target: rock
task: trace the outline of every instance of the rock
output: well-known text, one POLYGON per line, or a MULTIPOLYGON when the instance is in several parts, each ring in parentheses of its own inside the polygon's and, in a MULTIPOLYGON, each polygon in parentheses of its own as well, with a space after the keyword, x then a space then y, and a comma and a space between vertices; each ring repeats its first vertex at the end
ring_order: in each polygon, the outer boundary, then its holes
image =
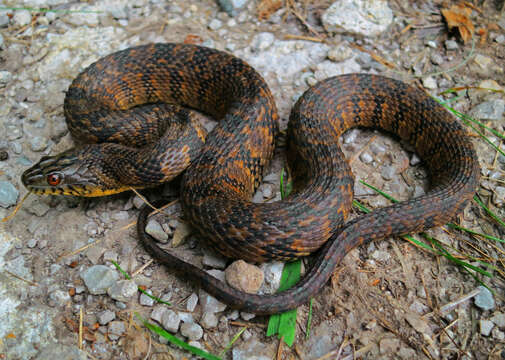
POLYGON ((240 312, 240 315, 243 320, 248 321, 254 318, 256 315, 252 313, 242 312, 240 312))
POLYGON ((505 329, 505 313, 497 312, 495 313, 494 313, 490 320, 495 324, 501 329, 505 329))
POLYGON ((97 314, 97 319, 100 325, 107 325, 108 323, 116 318, 116 314, 112 311, 108 310, 106 310, 97 314))
POLYGON ((397 352, 400 347, 401 343, 399 339, 393 338, 385 338, 379 341, 379 350, 381 354, 393 354, 397 352))
POLYGON ((411 166, 415 166, 421 163, 421 159, 419 158, 417 154, 413 153, 410 159, 410 164, 411 166))
POLYGON ((161 322, 160 322, 164 329, 170 332, 175 333, 178 331, 180 322, 181 321, 179 315, 175 312, 174 311, 169 309, 165 309, 162 314, 161 318, 161 322))
POLYGON ((505 101, 501 99, 494 99, 496 100, 487 101, 480 104, 475 107, 470 111, 470 115, 478 119, 483 120, 501 120, 505 109, 505 101))
POLYGON ((362 162, 366 164, 368 164, 372 163, 373 159, 373 157, 367 152, 362 152, 359 157, 362 162))
POLYGON ((381 171, 381 175, 384 180, 388 180, 388 181, 393 179, 396 173, 396 169, 393 166, 389 165, 388 166, 384 166, 381 171))
POLYGON ((433 77, 429 76, 423 79, 422 80, 423 86, 428 89, 437 89, 437 83, 435 79, 433 77))
POLYGON ((336 348, 335 344, 342 342, 342 336, 337 333, 335 335, 335 324, 328 320, 326 320, 317 325, 312 325, 309 338, 302 346, 305 359, 317 359, 327 354, 336 348))
POLYGON ((31 23, 32 20, 32 16, 29 10, 17 10, 14 14, 13 19, 12 19, 14 23, 15 24, 19 26, 25 26, 31 23))
POLYGON ((201 339, 203 335, 203 330, 201 326, 195 323, 191 322, 187 323, 186 322, 181 325, 180 330, 181 334, 186 337, 190 340, 194 340, 195 341, 201 339))
POLYGON ((386 30, 393 20, 393 13, 385 0, 340 0, 333 3, 323 14, 321 19, 324 27, 329 32, 338 32, 353 33, 368 37, 373 37, 378 35, 386 30))
POLYGON ((270 294, 275 292, 279 287, 283 269, 285 263, 278 261, 274 261, 276 262, 272 262, 261 264, 260 268, 264 274, 264 281, 260 293, 266 293, 270 294))
POLYGON ((36 137, 32 137, 29 141, 31 150, 35 152, 39 152, 45 150, 47 147, 47 140, 45 137, 35 136, 36 137))
POLYGON ((132 280, 119 280, 107 290, 107 293, 112 299, 123 302, 127 302, 137 293, 138 289, 136 283, 132 280))
POLYGON ((227 13, 231 16, 235 16, 237 12, 237 10, 239 10, 245 7, 245 5, 250 1, 248 0, 217 0, 218 4, 221 8, 221 9, 227 13))
POLYGON ((125 323, 122 321, 111 321, 108 326, 108 330, 107 334, 110 340, 115 340, 119 339, 119 337, 125 333, 126 329, 125 323))
POLYGON ((59 290, 55 290, 49 294, 49 298, 58 306, 64 306, 68 304, 71 299, 70 295, 69 295, 68 291, 59 290))
POLYGON ((483 310, 491 310, 494 308, 495 304, 494 299, 492 294, 488 289, 483 286, 479 286, 480 292, 479 294, 475 296, 474 301, 476 306, 477 306, 483 310))
POLYGON ((97 264, 100 258, 105 251, 105 248, 101 246, 97 245, 93 246, 92 246, 86 250, 86 256, 90 261, 93 264, 97 264))
POLYGON ((481 55, 482 54, 477 54, 474 58, 474 62, 479 65, 482 69, 488 69, 492 64, 493 63, 493 59, 487 56, 481 55))
POLYGON ((444 63, 444 60, 442 56, 438 53, 433 53, 430 57, 431 62, 436 65, 440 65, 444 63))
POLYGON ((49 205, 47 205, 46 201, 45 203, 42 197, 34 197, 30 199, 28 199, 25 203, 25 210, 32 214, 40 217, 44 216, 50 209, 49 205))
POLYGON ((49 343, 42 348, 36 357, 37 360, 49 360, 62 359, 62 354, 65 354, 64 359, 67 360, 84 360, 88 359, 87 353, 79 349, 75 346, 71 346, 60 344, 53 343, 49 343))
POLYGON ((184 222, 179 222, 179 223, 173 235, 172 242, 172 246, 175 247, 179 246, 192 232, 191 226, 184 222))
POLYGON ((248 293, 257 293, 262 283, 263 283, 264 275, 260 268, 254 265, 249 264, 242 260, 239 260, 232 263, 225 271, 226 276, 226 280, 229 285, 241 291, 244 291, 248 293))
POLYGON ((3 11, 1 14, 0 12, 0 27, 4 27, 8 26, 10 19, 3 11))
POLYGON ((215 313, 224 311, 226 308, 226 304, 222 303, 212 296, 203 290, 201 288, 199 291, 199 300, 200 304, 202 307, 202 311, 205 312, 215 313))
POLYGON ((360 130, 358 129, 352 129, 348 131, 343 135, 343 143, 345 144, 349 144, 354 143, 357 137, 360 133, 360 130))
POLYGON ((218 323, 218 319, 216 315, 214 313, 210 312, 204 312, 200 320, 200 323, 203 328, 208 329, 214 328, 216 327, 218 323))
POLYGON ((492 328, 493 330, 494 324, 492 321, 481 319, 480 321, 479 319, 480 331, 481 335, 485 336, 489 336, 491 333, 492 328))
POLYGON ((445 42, 445 46, 447 50, 457 50, 459 47, 458 43, 454 40, 446 40, 445 42))
MULTIPOLYGON (((140 304, 144 306, 153 306, 155 302, 155 300, 149 296, 144 293, 141 293, 139 301, 140 304)), ((147 290, 146 293, 150 295, 152 295, 152 291, 151 290, 147 290)))
POLYGON ((146 233, 150 235, 159 242, 163 243, 167 243, 169 238, 167 232, 166 234, 159 222, 154 219, 150 219, 147 224, 145 228, 146 233))
POLYGON ((227 262, 226 258, 223 257, 217 254, 212 252, 213 253, 205 252, 202 261, 202 265, 217 269, 224 269, 226 266, 226 262, 227 262))
POLYGON ((208 25, 209 29, 215 31, 222 27, 222 21, 221 21, 218 19, 212 19, 208 25))
POLYGON ((165 305, 159 304, 157 305, 156 305, 151 313, 150 318, 160 323, 161 323, 161 321, 163 314, 166 310, 168 310, 165 305))
POLYGON ((117 262, 118 256, 118 255, 115 251, 109 250, 108 250, 103 253, 103 261, 112 261, 117 262))
POLYGON ((0 206, 6 208, 16 204, 18 197, 19 193, 15 186, 11 183, 7 181, 0 181, 0 206))
POLYGON ((248 341, 246 341, 233 347, 232 352, 232 360, 272 360, 275 356, 275 348, 273 343, 270 344, 260 343, 257 339, 253 338, 248 341))
POLYGON ((389 260, 391 256, 390 255, 387 251, 375 250, 375 252, 374 250, 370 256, 370 257, 378 261, 385 263, 389 260))
POLYGON ((498 207, 503 207, 505 203, 505 187, 499 186, 497 186, 494 190, 492 200, 494 204, 498 207))
POLYGON ((188 311, 193 312, 195 309, 198 302, 198 296, 196 293, 192 293, 188 299, 186 304, 186 308, 188 311))
POLYGON ((262 32, 257 34, 253 37, 253 38, 251 42, 251 47, 253 51, 262 51, 267 49, 273 44, 275 40, 275 36, 272 33, 268 32, 262 32))
POLYGON ((115 284, 119 277, 117 271, 111 269, 106 266, 102 265, 95 265, 90 267, 83 271, 80 275, 84 282, 90 293, 94 295, 105 294, 109 288, 115 284))

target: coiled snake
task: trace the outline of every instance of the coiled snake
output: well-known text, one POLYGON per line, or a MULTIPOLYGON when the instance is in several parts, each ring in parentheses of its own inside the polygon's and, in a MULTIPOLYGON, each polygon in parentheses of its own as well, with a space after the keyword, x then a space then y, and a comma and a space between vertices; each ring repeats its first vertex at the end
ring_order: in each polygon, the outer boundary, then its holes
POLYGON ((466 132, 452 116, 422 91, 395 80, 376 75, 352 74, 327 79, 310 88, 295 104, 289 120, 287 153, 289 166, 294 182, 294 192, 284 200, 275 203, 257 204, 250 201, 273 154, 278 117, 273 97, 261 76, 242 60, 217 50, 193 45, 173 44, 151 44, 123 50, 105 57, 90 66, 74 80, 66 95, 64 109, 70 131, 79 140, 91 143, 52 157, 46 157, 23 174, 22 180, 30 191, 41 194, 70 194, 84 196, 99 196, 136 188, 153 186, 170 180, 189 165, 182 178, 181 201, 185 219, 216 249, 225 256, 259 262, 275 259, 290 260, 320 250, 311 268, 297 286, 278 294, 263 296, 243 293, 230 287, 209 275, 204 271, 173 256, 158 247, 144 230, 149 209, 139 212, 138 237, 153 256, 168 266, 196 278, 207 292, 233 307, 257 314, 274 313, 297 307, 322 288, 341 259, 352 249, 361 244, 386 237, 416 232, 445 223, 462 211, 478 187, 479 169, 474 150, 466 132), (396 135, 412 145, 430 172, 431 189, 423 196, 380 209, 344 224, 351 207, 354 179, 337 142, 339 136, 352 127, 377 128, 396 135), (195 109, 212 116, 220 122, 205 139, 205 132, 186 108, 195 109), (175 130, 169 133, 167 123, 175 130))

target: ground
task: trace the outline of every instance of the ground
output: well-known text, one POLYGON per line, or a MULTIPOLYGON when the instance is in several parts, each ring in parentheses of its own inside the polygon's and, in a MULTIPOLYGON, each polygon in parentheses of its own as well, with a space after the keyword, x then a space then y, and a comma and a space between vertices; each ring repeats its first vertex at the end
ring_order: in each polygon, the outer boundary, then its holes
MULTIPOLYGON (((314 296, 309 334, 307 329, 308 305, 299 307, 295 345, 279 349, 279 338, 266 336, 267 317, 255 317, 225 308, 211 299, 195 285, 154 263, 137 241, 133 225, 143 200, 132 192, 88 201, 75 198, 30 196, 14 217, 0 226, 0 359, 60 358, 63 352, 70 359, 179 359, 192 357, 143 327, 133 314, 156 320, 180 338, 215 354, 222 352, 242 327, 247 328, 221 357, 228 359, 336 359, 405 359, 409 358, 448 359, 505 359, 504 248, 502 242, 446 227, 428 231, 456 258, 490 274, 485 276, 403 239, 391 238, 350 252, 321 293, 314 296), (142 296, 114 269, 113 260, 132 276, 136 284, 174 304, 173 311, 142 296), (85 329, 80 351, 78 333, 81 313, 85 329), (91 288, 110 280, 109 293, 91 288), (85 273, 101 274, 85 282, 85 273), (492 294, 477 281, 487 284, 492 294)), ((360 1, 336 1, 349 7, 335 11, 331 1, 211 1, 109 0, 67 4, 58 0, 26 0, 22 3, 0 0, 0 142, 0 217, 8 216, 26 192, 20 178, 23 171, 45 155, 58 153, 73 145, 64 120, 62 103, 71 79, 95 60, 114 51, 149 42, 191 42, 227 51, 246 60, 263 75, 274 95, 279 109, 281 129, 285 129, 293 103, 309 86, 327 77, 352 72, 380 73, 422 88, 464 114, 469 114, 497 132, 493 134, 479 124, 470 132, 483 171, 478 197, 502 222, 505 217, 505 158, 475 132, 484 131, 490 143, 503 148, 504 121, 505 15, 501 1, 473 1, 456 8, 448 1, 369 1, 370 8, 359 8, 360 1), (459 95, 440 93, 457 86, 459 95), (352 12, 356 9, 367 17, 359 18, 352 12)), ((358 182, 363 180, 402 200, 421 194, 427 189, 427 175, 418 157, 389 136, 376 131, 350 130, 340 141, 356 177, 355 198, 370 208, 386 206, 390 202, 358 182)), ((219 277, 228 263, 202 244, 196 235, 191 235, 174 251, 186 260, 213 270, 219 277)), ((492 217, 475 201, 453 223, 504 240, 505 227, 492 217)), ((279 174, 283 165, 283 140, 254 201, 279 200, 279 174)), ((170 216, 155 218, 162 237, 175 238, 186 230, 178 203, 166 209, 170 216)), ((279 279, 281 266, 275 262, 262 267, 266 278, 261 291, 268 291, 279 279)), ((177 194, 176 184, 143 193, 151 200, 162 194, 177 194)), ((432 247, 436 246, 417 235, 413 236, 432 247)))

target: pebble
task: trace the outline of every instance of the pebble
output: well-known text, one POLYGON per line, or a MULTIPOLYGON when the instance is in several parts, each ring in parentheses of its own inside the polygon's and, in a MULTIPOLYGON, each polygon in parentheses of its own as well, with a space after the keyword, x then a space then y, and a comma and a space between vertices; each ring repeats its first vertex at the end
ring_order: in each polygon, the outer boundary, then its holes
POLYGON ((355 142, 356 139, 361 130, 358 129, 352 129, 348 131, 343 135, 343 143, 346 144, 350 144, 354 142, 355 142))
POLYGON ((110 340, 115 340, 119 339, 121 335, 125 334, 126 328, 125 323, 122 321, 111 321, 108 326, 108 329, 107 334, 110 340))
POLYGON ((437 87, 437 83, 435 79, 433 77, 429 76, 422 80, 423 86, 428 89, 436 89, 437 87))
POLYGON ((24 26, 30 24, 32 20, 32 16, 29 10, 19 10, 17 11, 16 11, 13 17, 13 21, 16 25, 20 26, 24 26))
POLYGON ((261 289, 260 293, 268 293, 270 294, 275 292, 279 287, 283 269, 285 263, 278 261, 270 262, 261 264, 260 268, 264 274, 264 282, 261 289))
POLYGON ((249 264, 242 260, 234 261, 225 271, 226 279, 229 285, 241 291, 249 293, 257 293, 263 282, 264 275, 260 268, 254 265, 249 264))
POLYGON ((500 44, 505 44, 505 35, 501 34, 499 35, 495 38, 495 41, 500 44))
POLYGON ((381 354, 393 354, 399 350, 401 344, 399 339, 393 338, 383 338, 379 343, 379 350, 381 354))
POLYGON ((97 319, 100 325, 107 325, 108 323, 116 318, 116 316, 115 312, 109 310, 105 310, 97 314, 97 319))
POLYGON ((19 192, 13 184, 9 182, 4 180, 5 181, 0 181, 0 206, 7 208, 11 206, 16 204, 19 194, 19 192))
POLYGON ((381 171, 381 175, 384 180, 392 180, 394 177, 396 173, 396 170, 394 166, 390 165, 386 166, 384 166, 381 171))
POLYGON ((193 312, 195 309, 198 302, 198 296, 196 293, 192 293, 189 297, 186 303, 186 309, 191 312, 193 312))
POLYGON ((411 166, 415 166, 421 163, 422 160, 421 159, 417 154, 413 153, 410 159, 410 164, 411 166))
POLYGON ((0 12, 0 27, 4 27, 8 26, 10 19, 3 11, 1 14, 0 12))
POLYGON ((32 137, 29 141, 31 150, 35 152, 39 152, 44 150, 46 149, 48 145, 47 140, 45 137, 35 136, 36 137, 32 137))
POLYGON ((477 306, 483 310, 492 310, 495 306, 495 302, 492 294, 488 289, 483 286, 479 286, 480 292, 479 294, 475 296, 474 301, 476 306, 477 306))
POLYGON ((454 40, 446 40, 445 42, 445 46, 447 50, 457 50, 459 47, 458 43, 454 40))
MULTIPOLYGON (((139 301, 140 304, 144 306, 153 306, 155 302, 155 300, 149 296, 144 293, 141 293, 139 301)), ((152 295, 152 291, 151 290, 147 290, 146 293, 150 295, 152 295)))
POLYGON ((492 321, 488 320, 481 319, 480 321, 479 319, 480 331, 481 335, 485 336, 489 336, 494 326, 494 324, 492 321))
POLYGON ((215 253, 206 252, 203 257, 202 262, 203 265, 209 267, 219 269, 225 269, 227 260, 223 257, 215 253))
POLYGON ((503 207, 505 203, 505 187, 499 186, 497 186, 494 190, 492 200, 494 204, 498 207, 503 207))
POLYGON ((71 299, 70 295, 69 295, 68 291, 59 290, 55 290, 49 294, 49 298, 58 306, 63 306, 67 304, 71 299))
POLYGON ((366 164, 368 164, 372 163, 373 159, 373 157, 367 152, 362 152, 359 157, 362 162, 366 164))
POLYGON ((378 35, 386 30, 393 20, 393 13, 385 0, 340 0, 334 2, 323 14, 321 18, 323 25, 328 32, 340 32, 353 33, 368 37, 373 37, 378 35))
POLYGON ((111 286, 107 291, 108 294, 112 299, 123 302, 127 302, 137 293, 138 289, 136 283, 132 280, 120 280, 111 286))
POLYGON ((178 226, 174 232, 172 239, 172 246, 175 247, 179 246, 192 232, 192 228, 186 223, 184 222, 179 222, 178 226))
POLYGON ((12 77, 12 75, 9 71, 3 70, 1 71, 0 72, 0 86, 2 87, 4 86, 11 81, 12 77))
POLYGON ((438 53, 433 53, 430 57, 431 62, 436 65, 440 65, 444 63, 444 60, 442 56, 438 53))
POLYGON ((163 243, 167 243, 168 241, 169 236, 168 235, 163 229, 159 222, 154 219, 150 219, 147 224, 145 228, 145 231, 155 239, 159 242, 163 243))
MULTIPOLYGON (((87 353, 77 348, 77 346, 71 346, 60 344, 53 343, 49 342, 45 342, 46 346, 40 349, 40 351, 36 356, 32 357, 31 356, 27 357, 23 356, 15 357, 20 359, 22 358, 26 359, 31 358, 35 358, 38 360, 48 360, 61 359, 63 354, 65 354, 65 359, 72 360, 87 360, 88 358, 87 353)), ((26 353, 22 355, 27 355, 26 353)))
POLYGON ((240 315, 243 320, 248 321, 254 318, 256 315, 252 313, 242 312, 240 312, 240 315))
POLYGON ((275 351, 272 347, 260 342, 256 338, 252 338, 248 341, 243 343, 238 346, 234 346, 232 350, 232 360, 270 360, 275 358, 275 351))
POLYGON ((215 313, 224 311, 226 308, 226 304, 223 303, 219 301, 215 298, 203 290, 201 288, 199 291, 199 300, 200 304, 202 307, 202 311, 205 312, 215 313))
POLYGON ((222 27, 223 23, 218 19, 212 19, 208 25, 209 29, 215 31, 222 27))
POLYGON ((495 324, 501 329, 505 329, 505 313, 504 313, 496 312, 498 313, 494 313, 490 320, 495 324))
POLYGON ((178 314, 172 310, 168 309, 165 309, 162 314, 160 322, 164 329, 170 332, 175 333, 178 331, 180 323, 180 318, 178 314))
POLYGON ((203 335, 203 330, 201 326, 195 323, 191 322, 187 323, 186 322, 181 325, 180 330, 182 335, 186 337, 190 340, 194 340, 195 341, 201 339, 203 335))
POLYGON ((117 271, 111 269, 104 265, 94 265, 81 272, 81 277, 89 291, 91 295, 96 295, 105 294, 110 287, 115 284, 119 277, 117 271))
POLYGON ((168 310, 164 305, 159 304, 157 305, 156 305, 151 313, 150 318, 160 323, 164 312, 168 310))
POLYGON ((498 120, 502 119, 503 114, 505 110, 505 101, 501 99, 494 99, 496 100, 486 101, 481 103, 475 107, 470 111, 470 115, 478 119, 485 120, 498 120))
POLYGON ((255 35, 252 40, 251 42, 251 46, 252 50, 257 51, 262 51, 267 49, 273 44, 275 40, 275 36, 272 33, 268 32, 262 32, 260 33, 255 35))
POLYGON ((108 250, 103 253, 103 260, 106 261, 112 261, 117 262, 118 256, 118 255, 115 251, 111 250, 108 250))
POLYGON ((214 328, 216 327, 218 323, 218 319, 215 313, 209 312, 204 312, 200 320, 200 323, 203 328, 208 329, 214 328))
POLYGON ((487 69, 492 65, 493 61, 490 57, 479 54, 477 54, 474 58, 474 62, 479 65, 482 69, 487 69))

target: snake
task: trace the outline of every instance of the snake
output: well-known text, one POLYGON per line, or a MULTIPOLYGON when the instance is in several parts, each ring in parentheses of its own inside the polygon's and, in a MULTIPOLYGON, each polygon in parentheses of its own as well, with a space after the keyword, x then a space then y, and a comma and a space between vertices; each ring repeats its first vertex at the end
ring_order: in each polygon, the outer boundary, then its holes
POLYGON ((466 129, 447 111, 421 89, 391 78, 370 74, 346 74, 326 79, 309 88, 296 102, 289 117, 286 150, 289 173, 293 183, 293 192, 282 200, 269 203, 255 203, 251 201, 272 158, 279 129, 279 117, 273 96, 262 76, 243 60, 222 51, 192 44, 160 43, 133 47, 105 56, 88 67, 74 79, 66 94, 63 107, 69 130, 79 145, 56 156, 46 156, 22 174, 22 182, 30 192, 53 195, 102 196, 137 188, 148 188, 170 181, 182 172, 180 183, 180 201, 184 218, 208 244, 225 257, 256 263, 274 260, 290 261, 314 253, 310 267, 300 281, 290 289, 270 295, 249 294, 236 289, 159 247, 145 230, 150 208, 141 209, 137 224, 138 239, 156 260, 196 281, 206 292, 233 308, 256 314, 280 313, 304 304, 321 290, 346 255, 357 246, 389 237, 423 231, 446 223, 462 212, 478 189, 480 170, 476 154, 466 129), (430 187, 423 195, 348 219, 352 209, 354 177, 338 143, 338 137, 355 127, 378 129, 394 136, 411 145, 429 172, 430 187), (204 113, 217 120, 217 125, 208 133, 195 117, 195 113, 204 113))

